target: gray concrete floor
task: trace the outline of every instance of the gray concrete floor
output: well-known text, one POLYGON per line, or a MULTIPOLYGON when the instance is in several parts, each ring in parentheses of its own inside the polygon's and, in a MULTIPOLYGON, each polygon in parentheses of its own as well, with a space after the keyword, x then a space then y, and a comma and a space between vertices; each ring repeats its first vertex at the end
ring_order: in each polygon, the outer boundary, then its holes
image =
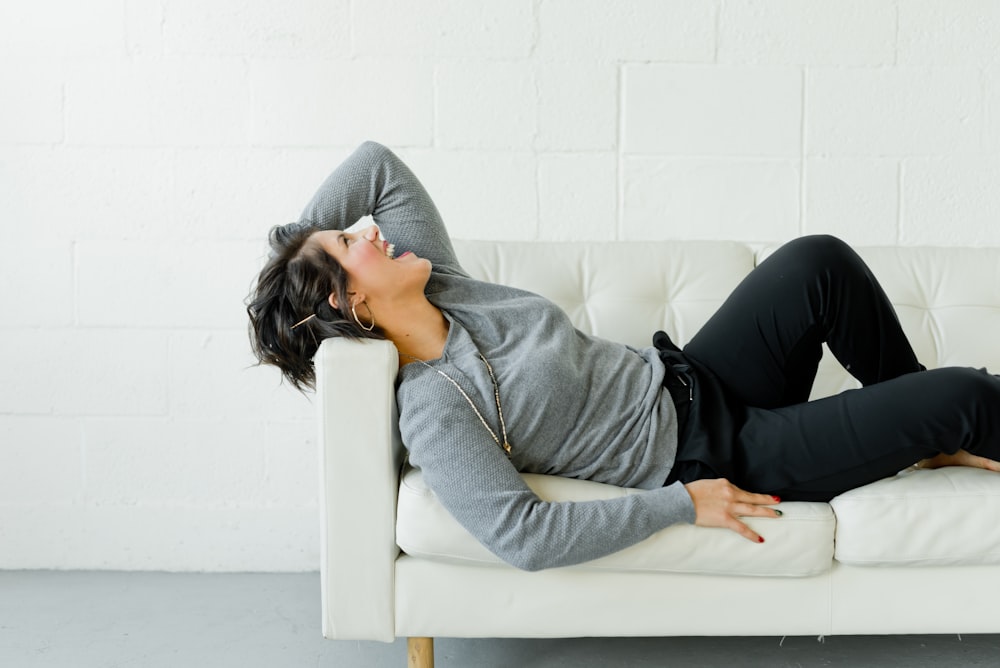
MULTIPOLYGON (((405 641, 390 643, 323 640, 320 633, 319 574, 191 574, 29 571, 0 571, 0 668, 288 668, 297 667, 402 668, 405 664, 405 641)), ((466 639, 439 638, 436 642, 437 668, 494 668, 714 666, 818 666, 883 667, 1000 666, 1000 635, 944 636, 876 636, 826 637, 822 643, 814 637, 709 638, 466 639)))

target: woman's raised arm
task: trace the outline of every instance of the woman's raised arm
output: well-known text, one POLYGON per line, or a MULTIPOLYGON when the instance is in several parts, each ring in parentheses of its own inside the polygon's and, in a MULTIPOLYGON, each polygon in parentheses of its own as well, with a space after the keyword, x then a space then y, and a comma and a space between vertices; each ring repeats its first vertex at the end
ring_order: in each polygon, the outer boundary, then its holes
POLYGON ((381 229, 383 237, 395 245, 397 256, 409 250, 431 261, 435 267, 463 273, 440 215, 430 196, 412 171, 389 149, 375 142, 365 142, 327 177, 302 213, 302 219, 313 223, 322 229, 345 229, 364 216, 370 215, 381 229))

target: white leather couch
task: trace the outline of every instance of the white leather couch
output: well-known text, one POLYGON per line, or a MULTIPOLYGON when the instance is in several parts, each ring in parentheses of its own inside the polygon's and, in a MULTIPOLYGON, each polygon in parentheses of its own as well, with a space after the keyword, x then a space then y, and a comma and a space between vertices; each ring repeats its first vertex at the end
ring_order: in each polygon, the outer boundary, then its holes
MULTIPOLYGON (((506 566, 482 547, 443 510, 416 470, 404 470, 394 408, 395 351, 390 343, 327 340, 317 355, 322 491, 322 569, 323 634, 330 638, 383 640, 411 637, 411 665, 425 665, 431 637, 553 637, 699 635, 794 635, 1000 632, 1000 474, 962 468, 910 471, 843 495, 828 503, 782 503, 783 518, 748 521, 767 541, 759 546, 726 530, 677 525, 614 555, 578 566, 528 573, 506 566)), ((582 330, 637 346, 649 346, 653 331, 663 329, 683 346, 742 278, 772 249, 725 242, 585 243, 455 242, 459 257, 472 276, 532 290, 556 301, 582 330)), ((986 366, 1000 374, 1000 249, 872 248, 859 250, 882 281, 922 362, 928 366, 986 366)), ((526 474, 527 481, 543 498, 586 499, 628 494, 629 490, 586 481, 526 474)), ((821 366, 813 397, 857 386, 827 354, 821 366)))

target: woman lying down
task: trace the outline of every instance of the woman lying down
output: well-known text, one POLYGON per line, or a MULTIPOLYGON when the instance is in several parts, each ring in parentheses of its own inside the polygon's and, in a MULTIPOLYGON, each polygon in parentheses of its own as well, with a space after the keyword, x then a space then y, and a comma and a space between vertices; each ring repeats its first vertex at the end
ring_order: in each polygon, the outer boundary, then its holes
POLYGON ((859 256, 840 240, 826 236, 803 237, 785 245, 752 271, 682 351, 658 332, 651 347, 640 350, 580 332, 554 303, 533 293, 473 279, 461 268, 438 210, 418 179, 388 148, 369 142, 360 147, 326 179, 298 222, 276 227, 270 233, 271 254, 248 301, 252 347, 260 362, 274 365, 301 391, 315 386, 313 358, 323 338, 388 339, 399 352, 397 391, 400 433, 410 458, 447 510, 493 553, 516 567, 531 570, 576 564, 622 550, 677 522, 732 529, 752 542, 765 541, 739 518, 780 516, 771 506, 781 499, 823 501, 911 466, 966 465, 1000 471, 1000 379, 982 370, 951 368, 928 370, 919 363, 882 288, 859 256), (543 502, 525 485, 520 472, 560 475, 644 490, 621 498, 583 502, 543 502), (824 344, 864 387, 807 403, 824 344), (359 230, 348 226, 369 214, 376 224, 359 230))

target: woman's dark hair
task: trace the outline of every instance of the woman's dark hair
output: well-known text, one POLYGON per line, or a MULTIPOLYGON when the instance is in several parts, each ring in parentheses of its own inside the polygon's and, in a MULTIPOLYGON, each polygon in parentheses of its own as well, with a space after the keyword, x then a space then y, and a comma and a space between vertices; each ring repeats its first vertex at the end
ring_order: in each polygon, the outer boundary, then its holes
POLYGON ((276 365, 285 377, 300 391, 315 387, 315 372, 313 358, 323 340, 330 337, 365 338, 384 338, 378 327, 369 332, 359 326, 351 313, 347 274, 343 267, 317 243, 306 243, 319 228, 306 222, 275 226, 269 234, 271 253, 247 301, 250 343, 258 363, 276 365), (328 300, 330 294, 335 294, 339 309, 331 307, 328 300), (316 315, 295 326, 312 314, 316 315))

